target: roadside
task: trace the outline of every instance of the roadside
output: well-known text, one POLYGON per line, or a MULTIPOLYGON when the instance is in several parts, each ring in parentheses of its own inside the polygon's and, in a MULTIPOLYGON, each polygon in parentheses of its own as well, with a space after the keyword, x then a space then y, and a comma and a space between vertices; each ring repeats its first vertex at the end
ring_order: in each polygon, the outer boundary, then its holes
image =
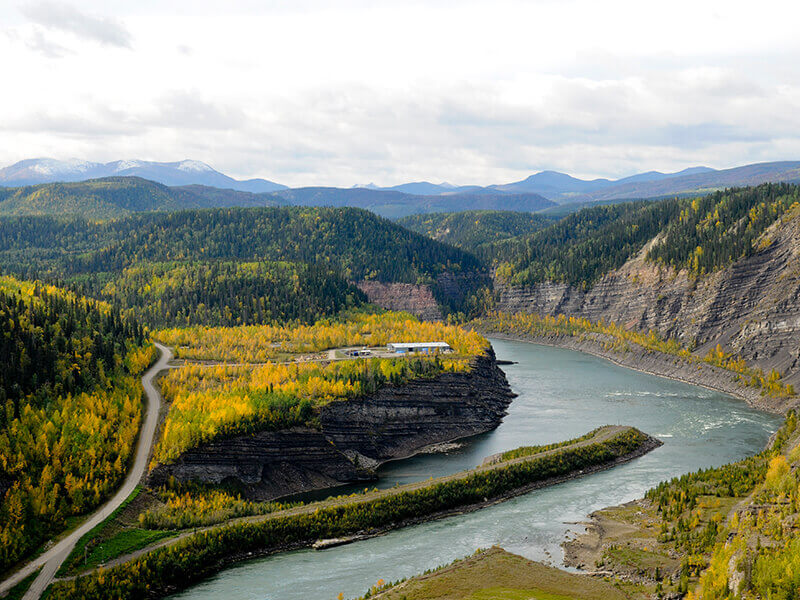
POLYGON ((27 564, 0 584, 0 594, 5 593, 39 569, 39 574, 24 595, 22 600, 38 600, 49 585, 63 562, 68 556, 77 542, 87 533, 106 519, 131 495, 145 474, 152 449, 161 401, 160 395, 153 384, 154 377, 162 370, 167 368, 172 356, 170 349, 160 344, 156 344, 161 354, 158 360, 142 377, 142 383, 147 399, 146 415, 139 436, 134 463, 123 484, 113 497, 83 521, 81 525, 38 557, 27 564))
MULTIPOLYGON (((546 450, 490 466, 483 466, 456 474, 379 491, 375 490, 362 495, 341 497, 259 516, 238 518, 219 525, 186 532, 181 535, 107 563, 103 572, 124 578, 123 573, 140 573, 137 559, 160 548, 158 563, 171 560, 171 556, 184 556, 190 546, 223 536, 248 536, 248 531, 274 530, 288 533, 286 541, 282 542, 283 533, 266 547, 258 543, 239 544, 239 552, 229 547, 221 547, 215 562, 198 565, 195 575, 208 574, 240 560, 311 545, 320 538, 309 538, 300 531, 292 533, 294 526, 305 528, 308 521, 319 518, 323 524, 335 515, 366 515, 380 502, 379 514, 385 514, 385 518, 368 520, 372 524, 330 528, 329 538, 351 538, 337 541, 350 541, 380 534, 392 529, 479 509, 538 488, 558 483, 627 462, 659 446, 660 442, 629 427, 608 426, 598 430, 594 436, 556 449, 546 450), (422 512, 412 509, 417 496, 428 507, 422 512), (442 501, 430 502, 442 489, 442 501), (471 489, 484 489, 476 499, 471 489), (391 506, 396 505, 399 510, 394 517, 391 506), (526 482, 523 471, 533 474, 526 482), (458 500, 460 494, 464 494, 465 501, 458 500), (114 566, 126 569, 118 573, 114 566), (506 477, 509 484, 499 484, 506 477), (610 449, 606 459, 600 457, 610 449), (518 475, 503 475, 513 472, 518 475)), ((79 586, 64 592, 70 597, 83 588, 79 586)), ((178 582, 158 582, 171 587, 178 582)), ((162 564, 158 572, 166 573, 162 564)), ((315 531, 326 532, 327 526, 315 531)), ((91 579, 86 585, 95 586, 91 579)))

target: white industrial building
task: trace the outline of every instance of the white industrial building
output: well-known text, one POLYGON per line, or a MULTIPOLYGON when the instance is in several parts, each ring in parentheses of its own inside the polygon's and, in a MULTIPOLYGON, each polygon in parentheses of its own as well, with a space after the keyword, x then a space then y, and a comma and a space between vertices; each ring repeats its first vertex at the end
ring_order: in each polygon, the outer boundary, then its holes
POLYGON ((412 353, 420 353, 424 354, 439 353, 448 353, 454 351, 446 342, 438 341, 436 342, 413 342, 391 343, 387 343, 387 350, 391 352, 399 354, 412 353))

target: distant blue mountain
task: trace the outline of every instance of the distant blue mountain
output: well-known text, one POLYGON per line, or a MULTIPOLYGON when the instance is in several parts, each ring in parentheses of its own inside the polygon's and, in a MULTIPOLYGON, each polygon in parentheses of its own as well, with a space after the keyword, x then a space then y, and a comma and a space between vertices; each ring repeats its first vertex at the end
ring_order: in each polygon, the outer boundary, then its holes
POLYGON ((675 173, 663 173, 656 171, 651 171, 620 179, 614 182, 615 186, 628 183, 634 183, 656 181, 678 177, 713 172, 716 170, 706 167, 700 166, 685 169, 675 173))
MULTIPOLYGON (((779 161, 777 162, 759 163, 721 170, 716 170, 699 167, 661 177, 653 177, 644 180, 632 178, 621 180, 610 186, 567 198, 568 202, 592 202, 613 200, 618 201, 633 199, 706 194, 712 191, 733 187, 753 186, 769 182, 781 182, 800 183, 800 161, 779 161)), ((565 198, 556 200, 564 203, 565 198)))
POLYGON ((489 186, 499 191, 512 192, 524 192, 537 193, 547 196, 559 196, 572 193, 584 193, 612 185, 614 183, 607 179, 599 179, 588 181, 576 178, 563 173, 552 171, 544 171, 530 176, 522 181, 506 184, 489 186))
MULTIPOLYGON (((378 186, 373 183, 362 185, 357 185, 353 188, 386 191, 395 191, 408 194, 429 196, 466 193, 478 193, 488 189, 480 186, 456 186, 445 182, 438 184, 423 181, 421 182, 414 182, 385 187, 378 186)), ((497 192, 493 189, 493 193, 497 192)))
POLYGON ((123 160, 106 163, 99 163, 75 160, 60 160, 41 158, 24 160, 0 170, 0 186, 13 187, 58 182, 75 182, 98 178, 127 176, 138 177, 171 186, 198 185, 256 193, 271 192, 286 189, 286 186, 262 179, 254 179, 239 181, 217 171, 201 161, 187 160, 175 162, 159 162, 135 160, 123 160))
POLYGON ((414 214, 440 212, 454 212, 468 210, 501 210, 521 212, 536 212, 556 205, 555 203, 537 194, 527 193, 514 194, 489 190, 481 188, 481 193, 460 193, 429 195, 411 194, 393 190, 374 189, 364 187, 348 188, 316 187, 290 189, 273 193, 268 196, 285 204, 304 206, 356 207, 366 209, 388 218, 401 218, 414 214))
POLYGON ((415 182, 386 187, 379 187, 372 183, 355 187, 361 189, 404 192, 408 194, 430 196, 460 194, 536 194, 558 202, 569 202, 574 197, 587 195, 629 184, 640 184, 693 175, 698 175, 715 172, 707 167, 692 167, 676 173, 666 173, 651 171, 615 180, 601 178, 592 180, 583 180, 564 173, 549 170, 537 173, 517 182, 487 186, 456 186, 448 183, 436 184, 428 182, 415 182))
POLYGON ((524 180, 508 184, 494 185, 489 187, 499 191, 536 193, 557 201, 568 201, 571 197, 590 194, 604 190, 612 189, 625 184, 654 182, 673 178, 715 172, 707 167, 692 167, 676 173, 663 173, 656 171, 647 172, 616 180, 603 179, 585 180, 579 179, 566 174, 554 171, 544 171, 530 176, 524 180))

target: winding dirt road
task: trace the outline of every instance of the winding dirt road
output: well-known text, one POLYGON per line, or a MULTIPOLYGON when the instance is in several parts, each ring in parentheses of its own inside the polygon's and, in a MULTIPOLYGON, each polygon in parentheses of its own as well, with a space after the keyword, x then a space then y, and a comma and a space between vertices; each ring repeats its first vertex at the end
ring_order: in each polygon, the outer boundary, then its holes
POLYGON ((142 383, 147 399, 147 408, 144 422, 139 435, 134 463, 123 484, 113 497, 82 523, 79 527, 38 557, 26 565, 0 584, 0 596, 40 568, 42 569, 24 596, 22 600, 38 600, 51 582, 55 574, 81 537, 103 521, 127 499, 146 474, 149 458, 152 451, 161 405, 161 397, 153 383, 155 376, 161 371, 169 367, 169 361, 173 358, 170 349, 160 344, 155 344, 161 353, 160 358, 142 377, 142 383))

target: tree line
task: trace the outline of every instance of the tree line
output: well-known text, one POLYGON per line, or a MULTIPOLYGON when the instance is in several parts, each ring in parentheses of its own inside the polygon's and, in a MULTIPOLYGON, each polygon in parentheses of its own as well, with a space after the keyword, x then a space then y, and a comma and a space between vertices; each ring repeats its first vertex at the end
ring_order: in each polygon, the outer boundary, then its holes
POLYGON ((277 516, 257 522, 233 524, 199 532, 164 548, 157 549, 124 564, 70 581, 58 582, 51 588, 55 598, 90 600, 140 598, 148 595, 157 597, 186 586, 213 573, 226 561, 253 553, 306 544, 318 539, 341 537, 361 531, 372 531, 445 511, 494 499, 532 483, 612 461, 640 448, 648 437, 636 430, 628 428, 607 440, 583 446, 562 448, 553 453, 510 464, 504 463, 487 470, 467 472, 464 476, 410 490, 389 491, 376 497, 325 507, 291 516, 277 516))
POLYGON ((114 274, 99 274, 83 277, 73 285, 84 294, 103 299, 134 315, 136 319, 154 327, 198 325, 225 326, 287 322, 312 323, 321 318, 363 305, 368 299, 359 289, 345 280, 335 271, 315 264, 282 262, 206 262, 138 263, 114 274))
POLYGON ((4 367, 0 372, 0 396, 4 400, 0 412, 0 570, 6 570, 65 527, 67 517, 83 514, 102 503, 124 478, 138 432, 142 411, 142 389, 137 376, 155 359, 155 348, 145 342, 142 326, 107 305, 88 300, 57 288, 0 277, 0 350, 4 367))

